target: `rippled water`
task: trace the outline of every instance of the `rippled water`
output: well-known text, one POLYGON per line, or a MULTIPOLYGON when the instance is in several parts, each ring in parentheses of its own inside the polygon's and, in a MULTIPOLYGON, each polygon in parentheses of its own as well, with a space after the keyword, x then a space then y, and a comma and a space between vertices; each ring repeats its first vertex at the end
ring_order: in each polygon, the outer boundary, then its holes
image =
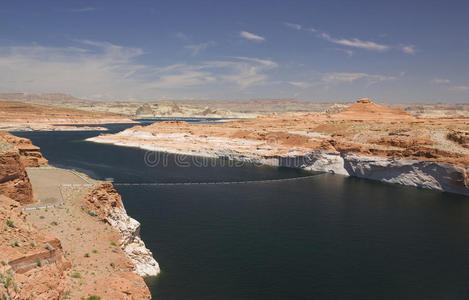
MULTIPOLYGON (((469 201, 467 197, 326 174, 321 174, 313 177, 294 181, 224 185, 165 186, 117 186, 129 214, 142 223, 142 238, 153 252, 162 269, 160 277, 146 280, 155 299, 469 299, 469 201)), ((147 167, 143 160, 144 150, 91 143, 82 141, 98 132, 31 132, 17 134, 32 139, 53 165, 81 170, 98 179, 114 178, 115 182, 162 182, 227 181, 290 178, 309 174, 298 170, 247 165, 236 168, 224 166, 217 160, 212 167, 176 167, 170 155, 167 167, 147 167)), ((123 129, 125 125, 112 125, 111 131, 123 129)))

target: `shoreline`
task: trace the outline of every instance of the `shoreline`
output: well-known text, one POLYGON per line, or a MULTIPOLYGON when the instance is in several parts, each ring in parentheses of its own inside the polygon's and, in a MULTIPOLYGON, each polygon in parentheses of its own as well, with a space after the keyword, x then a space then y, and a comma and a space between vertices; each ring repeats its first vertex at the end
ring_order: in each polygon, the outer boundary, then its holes
POLYGON ((56 299, 71 296, 75 299, 96 295, 105 296, 114 299, 122 299, 130 297, 138 299, 151 299, 151 294, 143 278, 157 276, 161 271, 152 253, 145 245, 140 236, 140 223, 128 215, 121 198, 111 183, 95 180, 85 174, 66 169, 49 166, 39 150, 29 139, 17 137, 3 131, 0 137, 0 181, 0 220, 9 224, 4 231, 5 238, 0 243, 0 275, 8 276, 15 286, 0 286, 0 293, 16 298, 25 299, 33 295, 41 298, 56 299))
POLYGON ((86 139, 86 141, 140 149, 171 154, 193 156, 220 159, 226 158, 238 161, 272 166, 296 168, 311 171, 330 173, 346 176, 350 176, 394 184, 398 184, 444 192, 454 193, 469 196, 469 181, 467 171, 462 167, 451 163, 416 159, 405 159, 370 156, 341 152, 337 153, 327 150, 312 150, 308 152, 294 153, 287 155, 263 155, 252 152, 248 154, 235 151, 218 150, 208 151, 185 151, 164 147, 155 146, 151 144, 116 141, 105 138, 108 136, 97 136, 86 139))

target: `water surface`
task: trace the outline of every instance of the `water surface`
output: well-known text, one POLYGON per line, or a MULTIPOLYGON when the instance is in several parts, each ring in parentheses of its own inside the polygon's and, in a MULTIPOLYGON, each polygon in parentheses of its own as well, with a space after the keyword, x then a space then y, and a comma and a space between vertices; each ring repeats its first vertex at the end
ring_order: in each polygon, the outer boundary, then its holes
MULTIPOLYGON (((116 186, 124 201, 128 213, 142 223, 142 237, 148 247, 152 250, 162 269, 161 276, 146 280, 155 299, 469 299, 469 201, 468 197, 327 174, 322 174, 310 178, 283 182, 222 185, 172 186, 116 186)), ((29 138, 38 146, 53 165, 80 170, 97 179, 114 178, 115 182, 184 182, 253 180, 287 178, 309 175, 299 170, 248 165, 238 168, 223 166, 222 162, 215 162, 213 167, 178 167, 170 157, 168 166, 147 167, 143 159, 145 150, 84 142, 85 137, 95 136, 99 132, 26 132, 17 134, 29 138)), ((130 125, 111 125, 111 132, 120 130, 130 125)))

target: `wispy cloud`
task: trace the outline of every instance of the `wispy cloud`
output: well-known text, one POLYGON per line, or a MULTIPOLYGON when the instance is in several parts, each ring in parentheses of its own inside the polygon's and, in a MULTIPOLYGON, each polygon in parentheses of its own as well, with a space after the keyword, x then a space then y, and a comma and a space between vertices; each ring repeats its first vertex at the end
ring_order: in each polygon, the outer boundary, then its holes
POLYGON ((183 41, 188 41, 189 39, 189 38, 185 33, 181 32, 178 32, 173 35, 178 39, 182 40, 183 41))
POLYGON ((296 30, 300 30, 302 29, 302 25, 293 23, 285 22, 284 23, 285 26, 296 30))
POLYGON ((450 82, 450 80, 448 79, 434 78, 436 79, 431 80, 431 83, 438 84, 449 84, 450 82))
POLYGON ((385 51, 389 49, 389 46, 370 41, 363 41, 359 39, 355 38, 351 39, 339 39, 331 37, 329 34, 323 33, 319 35, 330 42, 345 46, 364 49, 368 50, 377 51, 385 51))
POLYGON ((411 45, 406 45, 408 46, 401 46, 400 48, 404 53, 413 55, 416 54, 417 51, 415 46, 411 45))
MULTIPOLYGON (((297 30, 302 30, 311 32, 316 34, 317 37, 324 39, 332 43, 348 47, 363 49, 371 51, 375 51, 382 52, 387 51, 391 49, 396 49, 405 53, 412 55, 416 54, 417 50, 414 45, 407 45, 393 46, 371 41, 362 40, 357 38, 338 38, 334 37, 327 33, 321 32, 314 28, 305 28, 303 25, 294 23, 284 22, 284 26, 297 30)), ((349 52, 345 52, 349 55, 352 54, 349 52)))
POLYGON ((307 88, 313 85, 312 84, 311 82, 301 81, 290 81, 288 82, 291 86, 292 85, 296 87, 303 88, 307 88))
POLYGON ((205 66, 209 68, 225 69, 227 73, 220 75, 221 80, 235 84, 243 90, 253 86, 266 84, 268 79, 267 71, 278 67, 278 64, 272 60, 246 57, 233 57, 234 61, 218 61, 206 62, 205 66))
POLYGON ((331 85, 343 83, 351 83, 360 80, 366 80, 368 85, 371 85, 382 81, 395 80, 398 78, 394 76, 381 75, 377 74, 358 73, 336 72, 331 73, 326 73, 321 79, 321 81, 328 85, 331 85))
POLYGON ((265 41, 265 38, 259 35, 257 35, 253 33, 245 31, 241 31, 240 34, 240 36, 246 39, 256 41, 265 41))
POLYGON ((89 7, 84 7, 80 8, 70 9, 67 11, 72 12, 78 13, 85 12, 95 11, 96 9, 95 7, 87 6, 89 7))
POLYGON ((221 60, 205 61, 193 64, 175 64, 164 66, 158 66, 138 63, 136 59, 144 53, 143 49, 120 46, 106 42, 87 40, 79 40, 74 47, 54 47, 34 46, 0 47, 0 90, 7 92, 19 92, 38 93, 59 91, 73 94, 79 97, 101 100, 138 98, 143 99, 154 99, 163 95, 175 98, 185 95, 196 97, 196 91, 201 92, 203 97, 208 95, 212 91, 228 90, 240 92, 256 86, 270 84, 269 72, 279 66, 273 60, 249 57, 232 57, 221 60))
POLYGON ((460 92, 464 92, 469 91, 469 86, 454 86, 449 88, 451 89, 449 90, 460 92))
POLYGON ((198 55, 201 51, 203 51, 212 46, 216 45, 217 44, 213 41, 209 41, 209 42, 197 44, 192 45, 188 45, 184 46, 184 48, 190 50, 192 55, 194 56, 198 55))
POLYGON ((313 87, 313 86, 317 87, 321 86, 327 88, 344 84, 356 83, 360 83, 366 87, 370 86, 377 83, 387 81, 395 80, 399 77, 377 74, 360 73, 346 72, 331 72, 327 73, 321 73, 317 74, 316 78, 312 80, 308 81, 288 81, 289 84, 303 89, 313 87))

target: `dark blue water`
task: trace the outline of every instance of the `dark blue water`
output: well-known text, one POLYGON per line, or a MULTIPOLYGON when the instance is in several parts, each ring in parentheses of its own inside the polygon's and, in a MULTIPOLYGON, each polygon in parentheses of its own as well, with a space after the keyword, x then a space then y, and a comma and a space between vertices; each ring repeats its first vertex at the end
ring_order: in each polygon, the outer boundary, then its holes
MULTIPOLYGON (((224 185, 170 186, 116 186, 125 203, 128 213, 142 223, 142 237, 162 267, 162 275, 146 280, 155 299, 469 299, 469 201, 467 197, 326 174, 321 174, 311 178, 283 182, 224 185)), ((178 167, 169 156, 167 166, 147 167, 143 161, 144 150, 84 142, 85 138, 99 134, 96 132, 30 132, 17 134, 32 139, 53 165, 81 170, 98 179, 114 178, 115 182, 176 182, 227 181, 287 178, 309 175, 298 170, 247 165, 240 167, 228 167, 221 161, 213 161, 210 167, 178 167)), ((111 132, 123 129, 127 125, 111 125, 111 132)))

